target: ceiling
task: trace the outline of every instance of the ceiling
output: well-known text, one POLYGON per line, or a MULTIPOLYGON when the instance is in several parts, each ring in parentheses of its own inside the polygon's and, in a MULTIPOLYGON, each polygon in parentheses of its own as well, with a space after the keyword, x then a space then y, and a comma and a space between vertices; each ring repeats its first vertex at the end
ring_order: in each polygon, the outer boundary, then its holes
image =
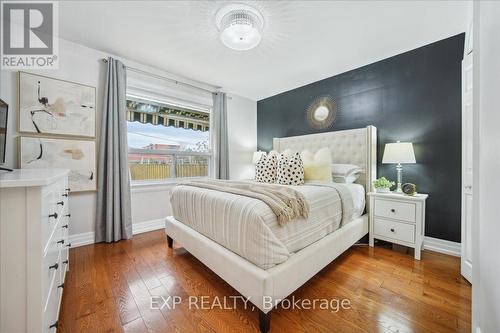
POLYGON ((221 87, 226 91, 256 100, 261 99, 389 57, 468 30, 470 15, 470 3, 466 1, 237 1, 253 5, 262 12, 265 22, 262 41, 257 48, 247 51, 236 51, 228 49, 220 42, 214 20, 216 11, 228 2, 222 1, 65 1, 60 3, 60 34, 62 38, 195 80, 221 87))

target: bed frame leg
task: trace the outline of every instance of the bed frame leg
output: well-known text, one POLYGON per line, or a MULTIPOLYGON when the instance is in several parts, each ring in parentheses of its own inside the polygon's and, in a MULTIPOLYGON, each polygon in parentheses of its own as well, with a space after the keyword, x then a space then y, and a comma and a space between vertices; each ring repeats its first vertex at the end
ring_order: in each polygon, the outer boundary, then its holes
POLYGON ((167 242, 168 248, 172 249, 173 247, 173 239, 169 236, 167 234, 167 242))
POLYGON ((271 311, 267 313, 262 312, 264 311, 259 310, 259 324, 260 332, 263 333, 268 333, 270 329, 271 313, 271 311))

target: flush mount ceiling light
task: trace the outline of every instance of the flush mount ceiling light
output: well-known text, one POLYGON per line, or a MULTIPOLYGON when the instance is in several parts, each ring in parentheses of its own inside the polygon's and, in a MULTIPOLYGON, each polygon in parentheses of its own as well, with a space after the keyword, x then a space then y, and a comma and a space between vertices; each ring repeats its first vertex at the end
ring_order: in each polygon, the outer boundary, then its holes
POLYGON ((261 34, 264 23, 263 17, 258 10, 250 6, 243 4, 231 4, 221 8, 216 15, 216 24, 220 34, 220 38, 223 44, 229 48, 240 51, 252 49, 260 43, 262 37, 261 34))

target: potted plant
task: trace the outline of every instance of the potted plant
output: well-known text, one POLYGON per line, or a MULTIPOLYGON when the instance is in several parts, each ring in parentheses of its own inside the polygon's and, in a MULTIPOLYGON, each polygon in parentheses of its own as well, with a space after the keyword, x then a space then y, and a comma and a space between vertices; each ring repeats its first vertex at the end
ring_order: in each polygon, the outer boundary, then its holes
POLYGON ((373 181, 373 185, 375 188, 377 193, 386 193, 390 192, 390 188, 395 185, 395 182, 391 181, 390 181, 384 177, 381 177, 373 181))

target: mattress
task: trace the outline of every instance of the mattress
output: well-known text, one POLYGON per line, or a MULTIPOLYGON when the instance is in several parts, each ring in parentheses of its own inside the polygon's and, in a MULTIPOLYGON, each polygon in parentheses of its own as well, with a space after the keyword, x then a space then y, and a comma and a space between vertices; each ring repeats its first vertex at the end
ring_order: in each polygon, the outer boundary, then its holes
POLYGON ((303 194, 310 206, 310 213, 307 219, 297 218, 283 225, 279 225, 276 216, 268 206, 260 200, 248 197, 224 192, 190 186, 179 185, 174 188, 170 199, 172 206, 174 218, 237 254, 263 269, 268 269, 285 261, 294 253, 315 242, 338 229, 352 220, 362 215, 365 207, 365 195, 363 186, 357 184, 309 183, 305 185, 292 187, 303 194), (345 211, 349 211, 351 216, 343 216, 345 211))

